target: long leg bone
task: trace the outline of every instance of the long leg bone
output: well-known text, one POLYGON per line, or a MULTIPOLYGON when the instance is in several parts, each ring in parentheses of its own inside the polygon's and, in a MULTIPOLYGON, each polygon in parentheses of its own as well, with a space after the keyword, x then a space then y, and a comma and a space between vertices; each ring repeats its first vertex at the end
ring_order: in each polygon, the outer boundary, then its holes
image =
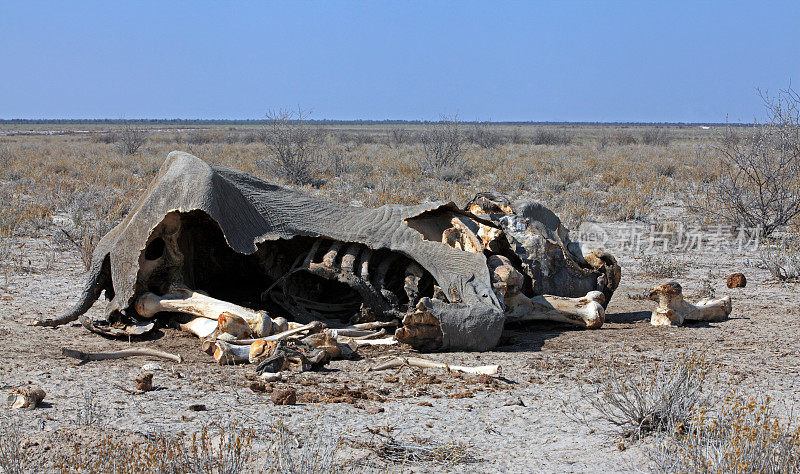
POLYGON ((510 322, 533 320, 549 320, 569 323, 592 329, 601 327, 604 322, 605 312, 602 304, 605 300, 603 294, 598 291, 591 291, 581 298, 572 298, 548 295, 542 295, 530 298, 521 293, 522 285, 524 281, 522 276, 505 257, 497 256, 491 256, 488 261, 492 274, 493 286, 498 297, 502 299, 505 306, 506 320, 510 322))
POLYGON ((491 365, 472 367, 453 365, 442 363, 414 357, 398 357, 398 358, 380 365, 367 369, 370 371, 377 371, 400 367, 405 365, 422 368, 443 368, 448 371, 452 371, 473 374, 497 375, 499 371, 499 365, 491 365))
POLYGON ((148 292, 139 297, 136 301, 136 311, 142 316, 148 318, 155 316, 158 312, 179 312, 201 317, 217 320, 224 312, 242 318, 256 336, 268 336, 272 329, 272 320, 263 312, 253 311, 238 305, 211 297, 198 292, 187 290, 180 290, 161 296, 148 292))
POLYGON ((541 295, 530 299, 521 294, 505 300, 506 308, 506 321, 513 322, 535 320, 545 320, 563 322, 580 326, 590 329, 595 329, 601 327, 605 319, 605 312, 603 308, 604 297, 600 291, 590 291, 586 296, 579 298, 572 298, 548 295, 541 295))
POLYGON ((296 327, 283 332, 266 337, 255 339, 246 339, 227 341, 230 343, 238 345, 249 345, 258 342, 258 341, 271 342, 279 341, 304 331, 320 331, 323 327, 322 323, 316 321, 308 324, 296 327))
POLYGON ((647 297, 659 303, 651 315, 651 324, 658 326, 666 325, 681 326, 685 320, 708 321, 722 321, 728 319, 732 309, 731 300, 729 296, 718 299, 702 299, 696 304, 691 304, 683 299, 681 285, 676 282, 671 282, 652 288, 647 297))

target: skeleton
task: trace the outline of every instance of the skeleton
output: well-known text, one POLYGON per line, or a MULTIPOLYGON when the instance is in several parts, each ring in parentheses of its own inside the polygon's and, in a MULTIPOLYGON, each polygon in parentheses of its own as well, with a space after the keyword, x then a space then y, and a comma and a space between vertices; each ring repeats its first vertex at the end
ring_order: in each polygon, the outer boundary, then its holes
POLYGON ((717 299, 709 298, 703 299, 694 304, 689 303, 683 299, 681 285, 676 282, 669 282, 653 288, 648 294, 648 298, 659 303, 651 314, 651 324, 657 326, 682 326, 686 320, 695 321, 720 321, 727 320, 732 310, 731 298, 727 296, 717 299))
MULTIPOLYGON (((59 318, 39 320, 38 325, 52 326, 78 319, 90 330, 112 336, 138 334, 151 328, 158 315, 170 314, 179 319, 181 328, 209 341, 206 348, 221 362, 255 362, 262 356, 272 357, 278 345, 290 344, 283 352, 310 350, 307 363, 313 365, 320 352, 338 357, 346 332, 365 329, 365 325, 392 327, 402 322, 392 339, 426 350, 488 350, 496 345, 505 322, 552 320, 595 329, 604 323, 604 308, 619 283, 620 270, 612 255, 569 241, 568 234, 554 214, 537 203, 512 203, 491 194, 480 194, 463 210, 450 203, 407 207, 390 205, 374 209, 338 205, 268 184, 243 173, 225 168, 213 168, 189 154, 173 152, 128 216, 101 240, 94 254, 89 280, 79 301, 71 311, 59 318), (277 345, 264 345, 270 336, 316 320, 324 323, 330 332, 301 346, 288 339, 277 345), (84 314, 103 291, 109 301, 104 318, 92 320, 84 314), (251 353, 257 342, 262 348, 261 355, 251 353)), ((365 339, 354 344, 381 344, 385 341, 365 339)))

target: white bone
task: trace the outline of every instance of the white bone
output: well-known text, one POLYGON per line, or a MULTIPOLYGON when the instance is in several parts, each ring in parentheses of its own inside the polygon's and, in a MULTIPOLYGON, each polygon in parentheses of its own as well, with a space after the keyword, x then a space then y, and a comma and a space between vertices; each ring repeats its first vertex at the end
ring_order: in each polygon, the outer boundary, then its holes
POLYGON ((211 336, 215 331, 217 327, 217 322, 216 320, 203 317, 197 317, 186 323, 180 325, 181 330, 193 334, 202 339, 211 336))
POLYGON ((269 335, 272 331, 272 319, 263 312, 251 310, 238 305, 211 297, 198 292, 185 289, 178 289, 163 296, 159 296, 149 292, 142 295, 136 300, 135 309, 142 317, 149 318, 160 312, 179 312, 210 319, 217 320, 221 314, 226 312, 240 317, 245 320, 254 334, 260 337, 269 335))
POLYGON ((651 315, 651 324, 655 326, 682 326, 685 320, 706 321, 722 321, 728 319, 732 309, 731 298, 727 296, 717 299, 708 298, 700 300, 695 305, 684 300, 681 285, 675 282, 670 282, 650 289, 648 298, 659 303, 651 315))
POLYGON ((242 339, 229 341, 230 343, 238 345, 249 345, 255 342, 260 341, 273 342, 282 340, 299 333, 310 330, 314 331, 323 329, 323 324, 318 321, 314 321, 309 324, 298 326, 283 332, 266 337, 253 339, 242 339))
POLYGON ((225 365, 249 362, 250 348, 249 346, 231 344, 217 339, 213 357, 221 365, 225 365))
POLYGON ((398 344, 398 342, 393 335, 389 337, 378 339, 350 339, 355 342, 357 346, 366 346, 393 345, 398 344))
POLYGON ((605 311, 601 304, 605 299, 600 291, 590 291, 586 296, 579 298, 572 298, 548 295, 544 295, 528 298, 522 294, 511 295, 504 299, 507 321, 512 322, 535 320, 545 320, 563 322, 577 325, 592 329, 601 327, 605 319, 605 311))
POLYGON ((496 375, 499 371, 499 365, 491 365, 471 367, 447 364, 414 357, 398 357, 393 360, 369 369, 371 371, 377 371, 400 367, 405 365, 423 368, 443 368, 449 371, 453 371, 474 374, 496 375))
POLYGON ((15 388, 9 395, 7 401, 11 408, 20 408, 33 409, 44 400, 46 395, 44 391, 37 387, 32 386, 30 387, 15 388))

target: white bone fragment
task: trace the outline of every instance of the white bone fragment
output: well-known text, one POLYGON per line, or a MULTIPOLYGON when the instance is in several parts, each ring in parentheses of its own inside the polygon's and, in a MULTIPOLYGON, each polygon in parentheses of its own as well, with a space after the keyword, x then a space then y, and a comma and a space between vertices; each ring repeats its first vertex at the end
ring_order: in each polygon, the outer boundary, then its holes
POLYGON ((8 397, 7 401, 9 406, 16 409, 19 408, 33 409, 44 400, 46 394, 42 389, 34 386, 27 387, 15 388, 8 397))
POLYGON ((728 319, 732 309, 731 298, 727 296, 717 299, 708 298, 700 300, 695 305, 684 300, 681 285, 676 282, 670 282, 665 284, 657 286, 650 290, 648 298, 659 303, 651 315, 651 324, 657 326, 682 326, 685 320, 706 321, 722 321, 728 319))
POLYGON ((249 361, 250 347, 248 346, 231 344, 225 341, 217 340, 215 344, 215 348, 213 356, 216 361, 221 365, 226 365, 242 363, 248 363, 249 361))
POLYGON ((432 361, 425 359, 413 357, 397 357, 396 359, 374 367, 370 368, 369 371, 377 371, 400 367, 405 365, 422 368, 443 368, 449 371, 461 372, 465 373, 474 374, 497 375, 499 371, 499 365, 491 365, 472 367, 453 365, 432 361))

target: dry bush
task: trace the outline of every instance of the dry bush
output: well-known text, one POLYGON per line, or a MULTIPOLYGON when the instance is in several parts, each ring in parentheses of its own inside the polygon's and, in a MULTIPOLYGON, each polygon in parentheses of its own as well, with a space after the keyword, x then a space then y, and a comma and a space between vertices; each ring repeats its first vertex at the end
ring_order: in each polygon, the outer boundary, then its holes
POLYGON ((565 130, 558 130, 538 129, 532 138, 531 142, 535 145, 554 145, 559 146, 570 145, 573 141, 572 135, 565 130))
POLYGON ((636 137, 631 133, 627 131, 621 131, 616 134, 616 141, 617 145, 622 146, 632 145, 637 143, 636 137))
POLYGON ((762 262, 774 277, 780 280, 790 282, 800 282, 800 235, 796 234, 792 234, 781 239, 778 239, 761 247, 761 258, 762 262))
POLYGON ((629 364, 620 366, 614 361, 596 361, 600 372, 594 394, 587 395, 591 404, 599 414, 602 419, 614 425, 618 434, 627 439, 637 440, 655 432, 660 432, 679 426, 688 426, 695 411, 707 406, 711 400, 703 391, 709 372, 708 365, 699 353, 686 351, 670 361, 657 362, 652 368, 642 364, 638 366, 629 364))
POLYGON ((443 116, 439 122, 428 127, 419 134, 418 138, 423 148, 423 154, 421 158, 423 170, 433 172, 448 168, 457 168, 465 165, 461 125, 457 116, 443 116))
POLYGON ((120 149, 124 154, 131 155, 135 154, 146 141, 146 136, 143 130, 136 128, 129 124, 127 124, 121 129, 117 133, 120 143, 120 149))
POLYGON ((99 143, 110 144, 116 143, 119 139, 119 135, 114 130, 105 131, 100 133, 95 136, 95 141, 99 143))
POLYGON ((185 141, 187 144, 194 145, 201 145, 205 144, 214 143, 217 138, 215 134, 210 131, 206 130, 191 130, 186 134, 185 141))
POLYGON ((709 409, 696 408, 687 423, 672 424, 664 435, 657 440, 650 451, 651 466, 656 472, 672 473, 676 472, 719 473, 800 473, 800 426, 797 419, 790 415, 788 420, 783 422, 777 414, 768 396, 757 399, 742 397, 734 392, 728 395, 720 404, 709 409))
POLYGON ((643 255, 640 262, 642 274, 649 276, 663 278, 673 278, 685 274, 688 269, 688 264, 680 261, 673 257, 669 257, 658 255, 643 255))
POLYGON ((320 429, 318 424, 302 437, 295 436, 280 418, 271 428, 272 446, 262 461, 260 472, 276 472, 282 474, 333 474, 345 471, 335 464, 335 455, 342 445, 342 437, 334 436, 330 429, 326 432, 320 429), (292 447, 298 448, 300 452, 295 452, 292 447))
POLYGON ((275 159, 274 170, 278 173, 289 183, 298 185, 309 184, 315 181, 313 170, 313 165, 318 153, 321 141, 321 136, 318 130, 312 128, 308 122, 308 114, 300 109, 293 111, 283 109, 275 111, 270 111, 267 115, 268 122, 263 131, 264 142, 275 159))
POLYGON ((471 143, 479 146, 483 148, 495 148, 503 144, 505 140, 503 135, 498 131, 492 129, 491 122, 475 122, 467 134, 467 140, 471 143))
POLYGON ((670 138, 667 130, 660 127, 652 127, 644 130, 641 134, 641 143, 646 145, 657 146, 662 146, 667 147, 670 143, 670 138))
POLYGON ((730 224, 760 229, 766 237, 779 228, 796 221, 800 215, 800 96, 791 89, 785 89, 774 98, 762 93, 762 97, 768 116, 768 121, 765 125, 754 124, 750 129, 751 135, 743 142, 729 142, 722 144, 722 173, 715 181, 702 188, 702 194, 691 205, 696 210, 708 216, 720 219, 730 224))
POLYGON ((404 145, 412 142, 413 138, 412 134, 408 130, 401 128, 392 128, 387 134, 387 143, 390 147, 394 148, 398 148, 404 145))

